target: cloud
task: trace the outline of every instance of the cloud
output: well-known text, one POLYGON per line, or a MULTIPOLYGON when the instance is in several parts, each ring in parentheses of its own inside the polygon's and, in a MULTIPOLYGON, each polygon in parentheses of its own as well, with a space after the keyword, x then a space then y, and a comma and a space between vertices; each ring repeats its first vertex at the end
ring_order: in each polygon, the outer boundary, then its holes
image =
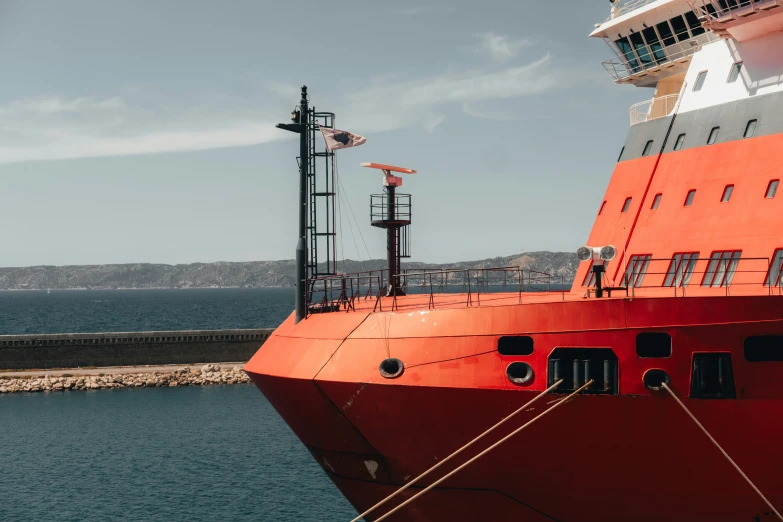
MULTIPOLYGON (((239 98, 219 95, 197 100, 174 99, 166 100, 143 90, 126 90, 124 95, 103 98, 47 96, 17 100, 0 107, 0 164, 32 161, 145 154, 212 149, 260 144, 293 136, 275 129, 274 124, 287 116, 288 104, 283 105, 283 98, 295 105, 299 87, 269 82, 266 96, 257 99, 239 98)), ((327 107, 338 114, 338 127, 362 133, 373 133, 417 127, 431 133, 454 111, 482 118, 503 119, 504 115, 480 110, 482 102, 501 101, 539 94, 568 84, 566 71, 555 68, 549 55, 525 64, 503 65, 437 74, 415 79, 395 76, 366 80, 364 85, 330 96, 328 92, 318 93, 319 107, 327 107)))
POLYGON ((346 122, 358 131, 369 132, 378 132, 414 126, 419 126, 431 132, 445 117, 444 113, 453 107, 460 107, 468 114, 479 115, 464 109, 479 101, 504 100, 538 94, 555 88, 562 83, 563 72, 553 68, 549 54, 537 60, 523 65, 502 68, 498 70, 479 69, 458 73, 437 75, 414 80, 378 84, 363 90, 359 90, 346 94, 344 99, 334 104, 339 107, 340 121, 346 122))
POLYGON ((482 110, 469 103, 463 103, 462 109, 464 113, 477 118, 499 121, 509 120, 512 118, 507 112, 491 111, 482 110))
POLYGON ((497 34, 493 32, 487 32, 474 35, 479 41, 476 51, 487 54, 494 60, 498 62, 505 62, 517 56, 520 50, 531 43, 528 39, 511 39, 507 36, 497 34))
POLYGON ((99 99, 86 97, 68 98, 50 96, 13 101, 0 109, 0 163, 126 155, 198 150, 257 144, 284 137, 274 127, 274 123, 244 107, 204 103, 193 106, 177 106, 148 103, 133 103, 118 97, 99 99))

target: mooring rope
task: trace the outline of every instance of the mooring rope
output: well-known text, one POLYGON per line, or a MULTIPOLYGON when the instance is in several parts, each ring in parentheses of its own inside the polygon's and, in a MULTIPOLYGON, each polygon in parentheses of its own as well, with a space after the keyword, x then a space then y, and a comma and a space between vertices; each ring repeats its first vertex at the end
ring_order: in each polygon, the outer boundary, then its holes
POLYGON ((664 381, 661 386, 669 393, 701 430, 717 448, 729 462, 759 496, 779 519, 783 522, 783 517, 780 513, 755 485, 745 473, 740 468, 735 462, 719 444, 686 406, 669 387, 664 381))
POLYGON ((548 413, 552 411, 594 383, 592 379, 585 384, 538 415, 497 442, 487 448, 469 460, 446 475, 404 502, 400 504, 376 520, 376 522, 381 522, 403 507, 415 500, 480 458, 503 443, 529 426, 548 413))
POLYGON ((391 494, 367 510, 356 517, 350 522, 357 522, 367 515, 375 510, 438 468, 494 430, 516 415, 529 407, 545 395, 560 385, 563 381, 561 379, 528 402, 513 412, 479 435, 415 478, 395 491, 391 494))

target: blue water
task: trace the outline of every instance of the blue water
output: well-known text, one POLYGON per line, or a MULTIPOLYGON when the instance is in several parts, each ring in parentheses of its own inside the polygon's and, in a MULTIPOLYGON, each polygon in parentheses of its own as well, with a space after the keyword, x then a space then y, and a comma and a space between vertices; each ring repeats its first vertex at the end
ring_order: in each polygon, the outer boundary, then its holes
POLYGON ((145 290, 69 291, 8 291, 0 292, 0 334, 73 333, 112 331, 253 328, 277 327, 294 309, 294 288, 264 288, 259 289, 201 289, 145 290))
POLYGON ((314 460, 255 387, 251 385, 107 390, 42 394, 0 395, 0 521, 219 521, 268 521, 289 522, 311 520, 347 522, 356 515, 314 460))
MULTIPOLYGON (((254 385, 134 389, 0 395, 0 521, 279 521, 348 521, 356 514, 311 456, 254 385)), ((293 310, 293 289, 201 289, 195 290, 0 292, 0 333, 37 333, 275 327, 293 310)))

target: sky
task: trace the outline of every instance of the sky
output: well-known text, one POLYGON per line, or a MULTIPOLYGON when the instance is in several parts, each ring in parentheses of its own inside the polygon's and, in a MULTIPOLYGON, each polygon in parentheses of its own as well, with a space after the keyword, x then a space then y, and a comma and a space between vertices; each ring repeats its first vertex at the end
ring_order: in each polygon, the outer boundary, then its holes
POLYGON ((295 135, 274 128, 276 123, 288 121, 304 84, 316 109, 337 113, 337 127, 368 137, 365 146, 336 152, 345 203, 340 214, 338 256, 352 259, 385 258, 385 234, 369 224, 369 194, 381 192, 381 175, 358 165, 366 160, 419 170, 405 179, 402 191, 413 194, 412 260, 430 262, 469 260, 540 250, 575 251, 586 239, 628 129, 630 104, 652 97, 652 90, 614 85, 600 63, 613 57, 607 45, 586 35, 609 14, 606 0, 401 2, 245 1, 0 1, 0 238, 0 266, 276 260, 293 258, 297 238, 298 146, 295 135))

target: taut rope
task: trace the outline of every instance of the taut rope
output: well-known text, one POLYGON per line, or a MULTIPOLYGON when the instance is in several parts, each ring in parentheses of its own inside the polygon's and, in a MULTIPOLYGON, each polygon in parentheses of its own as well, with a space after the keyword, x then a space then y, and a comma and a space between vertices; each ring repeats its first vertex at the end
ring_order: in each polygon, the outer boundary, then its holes
POLYGON ((532 419, 469 460, 446 475, 404 502, 400 504, 376 520, 376 522, 381 522, 397 511, 417 498, 421 496, 483 456, 526 428, 542 417, 567 401, 594 383, 592 379, 585 384, 532 419))
POLYGON ((669 393, 701 430, 718 449, 729 462, 759 496, 779 519, 783 522, 783 517, 780 513, 763 494, 754 484, 750 479, 731 458, 693 414, 669 387, 664 381, 661 386, 669 393))
POLYGON ((444 464, 457 455, 494 430, 519 413, 529 407, 545 395, 560 385, 563 381, 561 379, 528 402, 470 441, 442 460, 403 486, 396 490, 391 494, 367 510, 356 517, 350 522, 357 522, 370 513, 400 493, 444 464))

